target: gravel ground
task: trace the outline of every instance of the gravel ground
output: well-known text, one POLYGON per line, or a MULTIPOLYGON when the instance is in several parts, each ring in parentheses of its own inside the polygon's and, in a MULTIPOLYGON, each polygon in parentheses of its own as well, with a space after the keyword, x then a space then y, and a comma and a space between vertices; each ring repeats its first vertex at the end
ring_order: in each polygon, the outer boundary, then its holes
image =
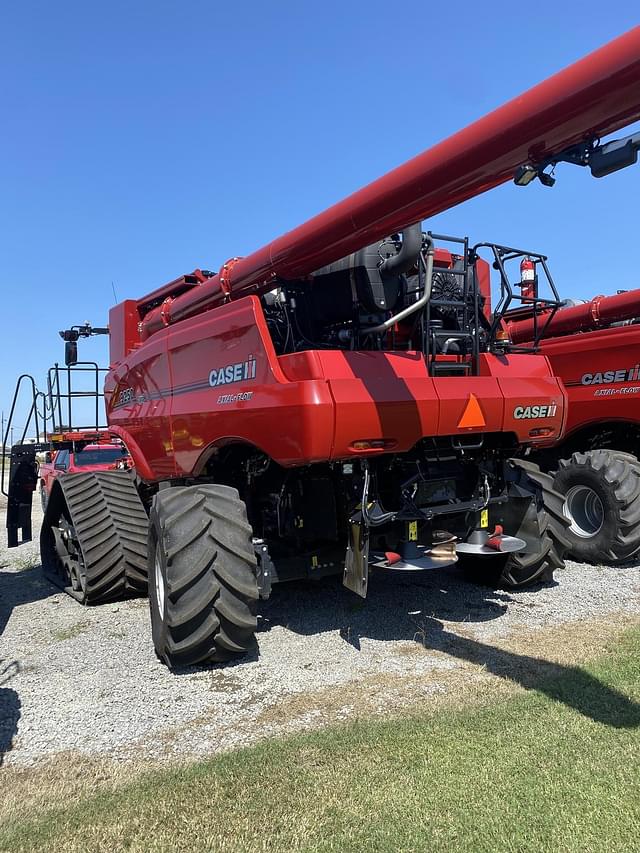
MULTIPOLYGON (((640 620, 640 574, 638 565, 614 569, 569 563, 554 585, 517 593, 495 592, 466 582, 458 570, 439 571, 412 578, 375 575, 366 603, 345 592, 337 579, 277 587, 269 601, 262 604, 257 651, 249 658, 227 667, 193 668, 174 675, 158 662, 152 650, 147 600, 136 599, 96 608, 83 608, 43 579, 39 563, 36 518, 35 541, 8 552, 5 531, 0 546, 0 760, 8 766, 29 766, 63 751, 88 756, 100 754, 116 760, 162 760, 202 756, 251 742, 267 735, 306 728, 364 713, 386 713, 422 696, 450 689, 452 671, 489 656, 502 638, 586 619, 599 621, 615 615, 640 620)), ((510 655, 508 666, 517 667, 519 656, 510 655)))

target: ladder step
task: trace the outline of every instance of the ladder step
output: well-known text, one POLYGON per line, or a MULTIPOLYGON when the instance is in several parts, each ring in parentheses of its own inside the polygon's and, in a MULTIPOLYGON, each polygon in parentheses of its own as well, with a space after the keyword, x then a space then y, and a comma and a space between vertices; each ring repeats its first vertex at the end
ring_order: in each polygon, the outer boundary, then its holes
POLYGON ((445 338, 468 339, 473 339, 474 335, 470 332, 458 330, 450 330, 432 329, 431 333, 435 337, 439 338, 441 337, 445 338))
POLYGON ((429 372, 431 376, 469 376, 472 372, 472 365, 467 363, 459 363, 437 362, 431 362, 429 372))

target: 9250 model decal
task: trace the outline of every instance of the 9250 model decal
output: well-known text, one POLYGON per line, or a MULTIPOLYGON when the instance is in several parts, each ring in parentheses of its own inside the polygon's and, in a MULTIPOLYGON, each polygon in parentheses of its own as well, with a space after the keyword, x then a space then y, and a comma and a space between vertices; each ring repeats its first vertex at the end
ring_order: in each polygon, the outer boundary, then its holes
POLYGON ((114 407, 121 406, 134 401, 135 397, 135 393, 133 388, 125 388, 120 391, 117 397, 115 402, 114 407))
POLYGON ((215 387, 253 379, 256 377, 256 360, 254 356, 250 355, 247 361, 231 364, 218 369, 215 368, 210 371, 209 378, 209 385, 215 387))
POLYGON ((130 387, 120 390, 111 406, 112 409, 116 409, 128 405, 136 403, 141 403, 145 402, 145 395, 136 395, 135 390, 130 387))
MULTIPOLYGON (((174 386, 170 389, 160 389, 137 394, 133 388, 124 388, 117 393, 112 404, 113 409, 136 403, 138 404, 172 397, 214 387, 252 380, 256 378, 257 361, 254 356, 250 355, 247 360, 211 370, 207 378, 194 383, 174 386)), ((220 394, 216 402, 223 404, 249 401, 253 396, 253 392, 240 392, 233 394, 220 394)))

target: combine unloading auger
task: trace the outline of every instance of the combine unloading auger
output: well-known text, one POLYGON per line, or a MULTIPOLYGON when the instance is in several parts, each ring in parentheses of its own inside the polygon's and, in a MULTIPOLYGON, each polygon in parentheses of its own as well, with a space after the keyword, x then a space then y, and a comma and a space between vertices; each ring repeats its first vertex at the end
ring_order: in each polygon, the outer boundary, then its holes
POLYGON ((518 320, 508 320, 506 325, 511 339, 514 343, 525 343, 534 339, 537 329, 544 326, 546 338, 595 330, 615 324, 640 318, 640 288, 629 291, 625 291, 609 296, 600 295, 580 304, 563 307, 547 320, 544 313, 518 320))
POLYGON ((640 553, 640 391, 640 289, 621 291, 609 296, 596 296, 587 301, 566 300, 549 308, 538 299, 538 277, 535 270, 542 262, 528 258, 533 269, 528 281, 520 285, 527 294, 522 306, 507 312, 499 319, 513 347, 534 347, 549 359, 553 370, 565 383, 569 404, 564 436, 560 442, 538 454, 536 460, 554 476, 554 487, 564 495, 564 512, 570 521, 568 535, 571 557, 583 562, 614 564, 637 560, 640 553))
POLYGON ((231 299, 272 289, 275 279, 296 279, 412 224, 435 215, 510 180, 527 164, 545 164, 582 144, 588 144, 640 119, 640 27, 636 27, 360 190, 247 257, 230 259, 215 276, 195 283, 183 294, 175 297, 168 291, 164 304, 146 312, 149 297, 137 301, 143 317, 143 338, 165 325, 183 319, 231 299))

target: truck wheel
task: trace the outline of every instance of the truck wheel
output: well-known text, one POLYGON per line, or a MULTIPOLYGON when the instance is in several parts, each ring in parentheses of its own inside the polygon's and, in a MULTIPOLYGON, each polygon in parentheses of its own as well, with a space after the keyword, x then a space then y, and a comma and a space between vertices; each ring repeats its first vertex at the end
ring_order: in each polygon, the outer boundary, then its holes
POLYGON ((46 512, 48 500, 48 498, 44 483, 40 483, 40 497, 41 505, 43 513, 46 512))
POLYGON ((171 667, 226 661, 243 654, 252 646, 257 625, 256 614, 258 595, 256 559, 245 506, 235 489, 222 485, 205 484, 161 490, 156 495, 151 509, 148 553, 149 593, 153 640, 157 656, 171 667))
POLYGON ((583 453, 574 453, 571 458, 560 460, 554 483, 555 488, 564 495, 564 510, 570 522, 569 533, 571 556, 576 560, 597 563, 615 563, 627 560, 640 551, 640 462, 629 454, 610 450, 598 449, 583 453))

